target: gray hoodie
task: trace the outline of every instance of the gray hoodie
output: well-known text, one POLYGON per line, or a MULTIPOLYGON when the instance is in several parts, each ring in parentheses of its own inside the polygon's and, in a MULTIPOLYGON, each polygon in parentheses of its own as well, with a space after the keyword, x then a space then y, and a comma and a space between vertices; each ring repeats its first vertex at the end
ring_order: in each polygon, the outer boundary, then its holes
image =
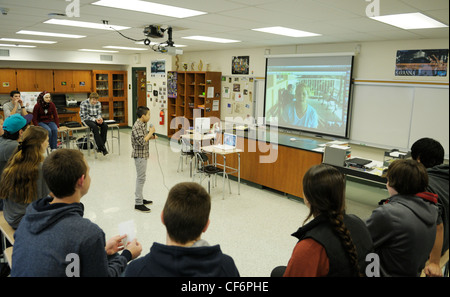
POLYGON ((374 210, 371 216, 366 222, 367 226, 372 237, 375 251, 380 258, 381 276, 419 276, 428 258, 434 244, 436 233, 436 222, 438 211, 436 204, 428 199, 436 201, 436 195, 429 193, 420 193, 412 196, 395 195, 391 197, 382 205, 374 210))
POLYGON ((124 270, 131 257, 131 253, 127 249, 120 255, 107 256, 105 249, 105 234, 98 226, 87 219, 83 218, 84 208, 81 203, 63 204, 64 203, 50 204, 53 198, 47 197, 33 202, 27 209, 26 213, 14 235, 15 239, 12 261, 11 276, 48 276, 52 277, 73 275, 78 268, 79 276, 119 276, 124 270), (75 260, 76 256, 79 260, 79 266, 75 260))
POLYGON ((444 229, 444 239, 442 251, 442 255, 449 247, 449 164, 442 164, 428 169, 427 170, 429 178, 429 186, 427 190, 438 195, 439 218, 438 219, 437 224, 443 223, 444 229))

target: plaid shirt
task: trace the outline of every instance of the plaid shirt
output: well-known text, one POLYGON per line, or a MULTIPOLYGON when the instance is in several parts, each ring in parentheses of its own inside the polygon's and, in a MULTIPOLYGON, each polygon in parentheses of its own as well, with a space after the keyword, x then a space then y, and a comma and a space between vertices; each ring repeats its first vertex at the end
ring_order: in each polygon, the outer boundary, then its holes
POLYGON ((94 121, 99 118, 101 118, 101 104, 102 103, 98 102, 94 105, 90 104, 89 99, 85 99, 80 105, 80 117, 83 122, 87 120, 94 121))
POLYGON ((134 158, 143 158, 148 159, 149 157, 149 141, 145 141, 144 138, 149 132, 146 128, 146 123, 144 123, 138 119, 133 125, 131 135, 132 153, 131 157, 134 158))

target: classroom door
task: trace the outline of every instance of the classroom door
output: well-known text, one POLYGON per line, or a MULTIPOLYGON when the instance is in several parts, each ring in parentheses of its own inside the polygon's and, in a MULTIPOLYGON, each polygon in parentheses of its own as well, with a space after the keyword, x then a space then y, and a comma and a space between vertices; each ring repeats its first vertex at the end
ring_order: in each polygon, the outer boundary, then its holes
POLYGON ((144 70, 139 70, 136 72, 137 82, 137 106, 147 106, 146 93, 146 71, 144 70))

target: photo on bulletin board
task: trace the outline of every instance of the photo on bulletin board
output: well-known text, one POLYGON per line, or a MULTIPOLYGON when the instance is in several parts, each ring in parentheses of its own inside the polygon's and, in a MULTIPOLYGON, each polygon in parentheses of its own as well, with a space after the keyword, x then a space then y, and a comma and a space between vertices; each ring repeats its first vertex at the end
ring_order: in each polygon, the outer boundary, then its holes
POLYGON ((165 60, 154 60, 152 61, 151 62, 151 74, 165 74, 165 60))
POLYGON ((249 56, 233 56, 232 59, 232 74, 236 74, 247 75, 249 74, 249 56))
POLYGON ((447 76, 448 55, 449 51, 448 49, 433 49, 429 50, 397 50, 395 73, 396 76, 428 76, 443 77, 447 76))

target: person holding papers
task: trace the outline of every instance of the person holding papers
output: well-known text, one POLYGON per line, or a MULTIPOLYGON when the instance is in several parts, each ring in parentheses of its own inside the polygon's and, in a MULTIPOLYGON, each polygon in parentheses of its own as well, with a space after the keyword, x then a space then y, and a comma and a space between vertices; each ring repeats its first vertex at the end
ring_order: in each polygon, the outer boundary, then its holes
POLYGON ((129 261, 136 258, 141 254, 142 247, 136 238, 125 246, 121 243, 126 235, 112 237, 109 241, 105 241, 105 235, 101 228, 89 220, 83 218, 84 206, 79 202, 83 196, 88 193, 91 181, 89 173, 89 167, 82 153, 78 150, 58 149, 50 154, 43 163, 43 174, 46 182, 52 194, 34 202, 28 207, 27 211, 15 233, 15 240, 12 258, 11 276, 41 277, 89 276, 94 277, 120 276, 129 261), (122 250, 121 255, 117 253, 122 250))

